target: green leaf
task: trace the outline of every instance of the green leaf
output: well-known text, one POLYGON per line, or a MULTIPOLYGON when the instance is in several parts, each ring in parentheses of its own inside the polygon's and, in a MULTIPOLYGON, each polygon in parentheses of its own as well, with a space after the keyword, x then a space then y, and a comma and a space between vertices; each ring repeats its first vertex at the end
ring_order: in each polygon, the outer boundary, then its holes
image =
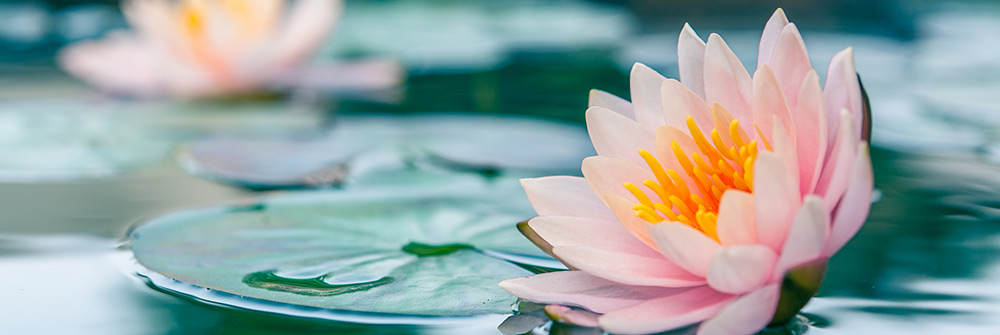
POLYGON ((465 178, 460 175, 432 187, 393 185, 358 187, 349 190, 304 192, 265 198, 253 203, 182 212, 154 219, 135 228, 130 235, 132 250, 138 262, 150 270, 181 282, 231 294, 274 302, 336 310, 413 315, 455 316, 508 313, 517 299, 496 286, 500 280, 532 273, 496 255, 517 255, 519 263, 535 259, 539 265, 554 262, 518 233, 515 224, 534 215, 516 181, 507 179, 485 181, 481 178, 465 178))

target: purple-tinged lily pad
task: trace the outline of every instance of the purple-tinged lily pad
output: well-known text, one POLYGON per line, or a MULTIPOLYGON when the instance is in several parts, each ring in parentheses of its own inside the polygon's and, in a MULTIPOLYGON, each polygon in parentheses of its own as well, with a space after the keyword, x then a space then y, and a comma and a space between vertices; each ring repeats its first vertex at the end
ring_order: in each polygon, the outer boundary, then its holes
POLYGON ((284 139, 250 140, 234 138, 218 138, 190 143, 180 153, 181 164, 193 174, 228 183, 257 188, 286 188, 328 186, 347 183, 363 174, 374 174, 393 166, 402 169, 418 164, 430 165, 439 169, 495 173, 502 172, 525 176, 543 175, 556 173, 579 174, 580 160, 595 153, 583 126, 520 117, 482 116, 451 114, 432 115, 343 117, 327 135, 303 139, 284 139))

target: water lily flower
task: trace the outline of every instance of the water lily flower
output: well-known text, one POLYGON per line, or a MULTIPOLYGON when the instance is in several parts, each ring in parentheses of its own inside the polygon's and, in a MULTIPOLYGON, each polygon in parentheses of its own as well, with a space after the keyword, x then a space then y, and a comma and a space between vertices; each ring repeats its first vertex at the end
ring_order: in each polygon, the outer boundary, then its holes
POLYGON ((556 306, 545 309, 555 319, 599 326, 608 332, 633 334, 665 331, 698 324, 698 334, 752 334, 768 325, 788 322, 815 292, 829 259, 859 230, 869 211, 873 184, 872 168, 862 124, 866 107, 850 47, 838 53, 831 59, 824 86, 812 66, 800 33, 779 8, 767 22, 760 43, 757 68, 751 76, 720 36, 712 33, 705 42, 686 24, 678 40, 680 80, 668 79, 639 63, 631 70, 631 102, 597 90, 592 91, 585 119, 597 155, 582 162, 583 177, 558 176, 521 180, 524 190, 539 216, 519 227, 530 239, 572 269, 503 281, 500 286, 522 299, 556 306))
POLYGON ((137 96, 169 95, 183 97, 200 97, 247 94, 265 90, 293 87, 324 88, 382 88, 398 83, 401 71, 396 64, 384 61, 363 61, 339 64, 307 65, 307 61, 327 39, 338 20, 344 4, 339 0, 125 0, 121 6, 133 32, 113 32, 103 40, 83 42, 68 46, 61 51, 57 60, 66 71, 105 90, 137 96))

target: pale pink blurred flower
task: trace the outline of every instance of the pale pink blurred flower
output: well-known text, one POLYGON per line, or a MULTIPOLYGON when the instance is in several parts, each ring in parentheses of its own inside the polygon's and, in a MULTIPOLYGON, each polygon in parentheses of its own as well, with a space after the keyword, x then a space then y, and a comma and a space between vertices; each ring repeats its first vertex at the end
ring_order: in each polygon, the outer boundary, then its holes
POLYGON ((752 77, 722 39, 714 33, 704 43, 687 24, 679 36, 678 49, 681 81, 667 79, 640 63, 631 72, 631 103, 598 90, 592 91, 586 116, 589 132, 598 155, 582 161, 584 178, 561 176, 522 180, 522 185, 539 216, 519 227, 529 238, 573 270, 504 280, 499 286, 528 301, 584 308, 594 313, 554 306, 545 310, 559 320, 599 326, 610 333, 648 333, 669 330, 699 323, 698 334, 753 334, 769 324, 789 321, 817 289, 829 259, 858 231, 868 214, 874 180, 862 123, 865 106, 850 47, 833 56, 822 89, 799 32, 779 8, 767 23, 761 38, 757 69, 752 77))
POLYGON ((343 8, 342 0, 124 0, 121 7, 133 30, 129 32, 113 32, 103 40, 83 42, 68 46, 61 51, 58 60, 66 71, 94 85, 112 92, 143 96, 169 95, 183 97, 205 97, 244 94, 267 90, 299 87, 340 89, 345 88, 367 89, 388 87, 399 82, 402 70, 394 63, 385 61, 364 61, 348 63, 308 64, 311 57, 326 41, 338 21, 343 8))

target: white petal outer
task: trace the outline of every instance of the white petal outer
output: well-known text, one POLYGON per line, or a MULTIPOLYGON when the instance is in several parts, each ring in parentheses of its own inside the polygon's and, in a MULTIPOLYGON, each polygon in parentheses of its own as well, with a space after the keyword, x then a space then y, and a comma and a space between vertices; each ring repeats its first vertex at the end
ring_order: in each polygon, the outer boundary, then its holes
POLYGON ((781 8, 778 8, 772 15, 767 22, 764 27, 759 45, 757 64, 758 67, 764 64, 770 64, 770 60, 777 42, 780 34, 783 29, 789 22, 784 12, 781 8))
POLYGON ((819 83, 819 75, 814 71, 810 71, 806 76, 800 90, 796 111, 793 115, 796 127, 796 149, 799 160, 800 190, 803 195, 813 193, 818 182, 827 150, 828 140, 827 114, 822 90, 819 83))
POLYGON ((771 66, 783 93, 787 101, 789 107, 796 107, 798 97, 798 93, 805 77, 813 69, 803 40, 795 24, 791 23, 785 26, 781 32, 771 59, 771 66))
POLYGON ((615 216, 593 192, 584 178, 572 176, 552 176, 548 177, 523 179, 520 180, 529 201, 539 216, 571 216, 597 218, 615 220, 615 216))
POLYGON ((661 256, 653 258, 644 257, 632 254, 610 251, 584 246, 559 246, 552 249, 554 255, 568 265, 594 276, 626 285, 672 287, 689 287, 703 285, 705 282, 703 278, 692 274, 661 256))
POLYGON ((780 157, 773 153, 764 151, 758 154, 753 165, 754 181, 753 179, 755 212, 755 223, 759 243, 770 247, 779 253, 792 224, 793 216, 801 201, 797 179, 793 178, 788 168, 780 157))
POLYGON ((633 120, 635 119, 635 114, 631 102, 609 93, 601 90, 593 89, 590 91, 588 107, 602 107, 613 111, 633 120))
POLYGON ((553 319, 559 322, 585 327, 598 327, 599 325, 598 320, 599 314, 584 310, 574 309, 560 305, 547 305, 544 309, 545 313, 553 319))
POLYGON ((789 232, 788 238, 785 242, 773 278, 783 278, 785 273, 789 269, 807 262, 815 260, 821 257, 823 249, 827 242, 830 230, 830 218, 821 198, 814 195, 809 195, 803 200, 803 204, 796 213, 793 224, 789 232))
POLYGON ((627 286, 593 276, 581 271, 558 271, 526 277, 512 278, 499 283, 500 287, 514 295, 526 300, 540 303, 566 305, 586 308, 595 312, 601 313, 626 307, 651 299, 684 291, 686 289, 640 286, 627 286))
POLYGON ((164 79, 160 73, 162 66, 157 60, 157 56, 151 46, 135 36, 128 34, 110 34, 104 40, 83 42, 74 44, 61 49, 57 56, 58 63, 65 71, 83 80, 100 87, 118 93, 127 93, 138 96, 152 96, 163 93, 164 85, 164 79))
POLYGON ((678 39, 678 63, 680 79, 683 84, 702 99, 705 99, 704 73, 704 60, 706 44, 686 22, 678 39))
POLYGON ((699 96, 679 82, 673 79, 667 79, 663 84, 661 88, 661 94, 663 101, 663 117, 667 125, 684 130, 684 133, 689 134, 688 127, 686 121, 689 116, 694 120, 696 124, 703 133, 709 134, 714 127, 711 111, 711 107, 699 96))
POLYGON ((288 10, 287 16, 283 22, 283 26, 275 37, 275 43, 268 48, 275 53, 274 60, 279 67, 293 67, 305 60, 314 52, 321 47, 331 33, 338 22, 344 7, 343 0, 296 0, 288 10))
POLYGON ((294 70, 276 78, 275 85, 287 85, 300 89, 327 91, 356 91, 385 89, 398 85, 405 76, 405 71, 400 64, 394 61, 381 59, 368 59, 348 62, 335 62, 320 64, 311 64, 299 67, 294 70))
POLYGON ((861 123, 863 118, 862 113, 862 102, 860 85, 855 68, 852 48, 847 48, 835 54, 831 61, 827 73, 824 89, 824 94, 827 105, 829 128, 829 142, 833 143, 833 138, 838 132, 840 110, 847 109, 850 113, 853 120, 854 130, 860 140, 861 123))
POLYGON ((645 163, 638 152, 639 148, 655 153, 654 133, 638 123, 620 114, 601 107, 590 107, 586 113, 586 117, 588 132, 597 153, 601 156, 625 160, 643 167, 645 163))
POLYGON ((663 222, 656 224, 647 224, 647 229, 661 252, 667 259, 697 276, 704 278, 707 274, 709 265, 714 255, 721 247, 717 242, 691 227, 677 222, 663 222))
POLYGON ((768 247, 761 245, 739 245, 723 248, 715 254, 710 264, 706 279, 710 287, 720 292, 732 294, 743 294, 759 288, 771 281, 773 270, 778 259, 778 255, 768 247))
POLYGON ((650 258, 655 258, 661 256, 656 250, 648 246, 628 232, 617 219, 603 219, 563 216, 540 216, 530 220, 529 225, 537 234, 554 247, 567 246, 576 246, 581 245, 610 251, 627 253, 650 258))
POLYGON ((757 243, 757 235, 754 223, 754 200, 753 196, 746 192, 733 189, 725 192, 720 200, 719 211, 717 219, 717 232, 720 242, 724 246, 728 246, 744 244, 753 244, 757 243))
POLYGON ((669 296, 651 300, 625 308, 609 312, 599 318, 600 327, 609 333, 620 334, 644 334, 660 332, 675 329, 700 322, 716 314, 727 304, 733 300, 734 296, 721 293, 704 286, 669 296))
POLYGON ((630 86, 631 98, 635 114, 635 120, 640 124, 646 127, 652 134, 659 126, 664 125, 662 114, 660 91, 663 81, 667 79, 644 64, 636 63, 633 67, 630 76, 630 86))
POLYGON ((723 308, 714 316, 702 323, 697 331, 697 335, 744 335, 753 334, 764 328, 774 316, 780 295, 780 283, 776 283, 761 288, 738 298, 723 308))
MULTIPOLYGON (((840 127, 836 139, 824 165, 815 193, 822 196, 826 205, 828 210, 833 210, 842 197, 847 187, 853 160, 855 158, 858 141, 857 133, 853 127, 840 127)), ((852 122, 850 113, 845 109, 842 109, 839 118, 843 124, 849 124, 852 122)))
POLYGON ((870 210, 874 176, 873 175, 871 160, 867 144, 863 143, 859 145, 857 157, 854 162, 850 183, 835 213, 830 236, 822 255, 829 257, 838 251, 855 235, 865 221, 870 210))
POLYGON ((748 125, 753 123, 750 103, 752 96, 752 88, 751 77, 738 58, 720 36, 714 33, 709 36, 705 53, 705 96, 707 102, 718 102, 728 110, 741 124, 748 125))

